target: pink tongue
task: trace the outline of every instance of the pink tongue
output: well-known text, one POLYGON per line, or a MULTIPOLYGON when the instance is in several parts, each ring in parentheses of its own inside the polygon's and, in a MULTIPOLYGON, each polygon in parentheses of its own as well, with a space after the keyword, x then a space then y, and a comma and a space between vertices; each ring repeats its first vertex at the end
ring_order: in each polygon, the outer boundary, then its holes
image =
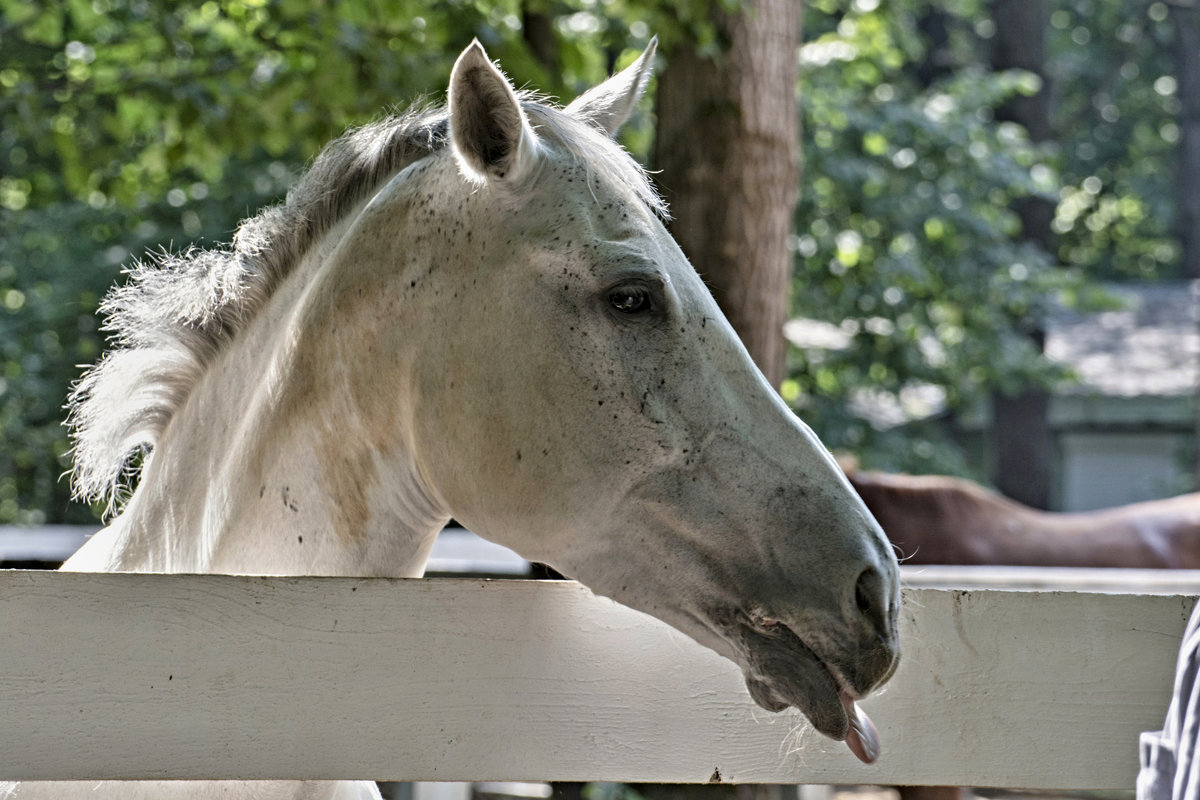
POLYGON ((842 691, 840 697, 849 719, 850 729, 845 741, 850 750, 862 761, 869 764, 876 760, 880 751, 877 731, 874 725, 867 715, 858 708, 851 697, 842 691))

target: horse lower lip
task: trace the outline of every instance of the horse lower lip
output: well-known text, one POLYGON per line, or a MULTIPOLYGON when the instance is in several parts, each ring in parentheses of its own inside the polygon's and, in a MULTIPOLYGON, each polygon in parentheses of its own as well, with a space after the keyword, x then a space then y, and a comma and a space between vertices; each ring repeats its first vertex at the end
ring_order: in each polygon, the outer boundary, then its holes
POLYGON ((820 733, 837 740, 845 740, 850 730, 851 721, 841 699, 842 689, 837 678, 824 661, 789 629, 775 629, 768 633, 750 627, 744 634, 749 667, 746 676, 747 688, 756 703, 768 711, 780 711, 789 706, 796 706, 820 733))
POLYGON ((849 715, 841 700, 840 693, 830 677, 828 686, 813 687, 809 685, 800 690, 790 678, 771 680, 746 676, 747 688, 756 704, 768 711, 778 712, 792 706, 800 710, 815 728, 824 735, 839 741, 846 740, 854 721, 849 715))
POLYGON ((752 698, 760 707, 772 712, 780 712, 792 705, 781 699, 766 682, 747 676, 746 681, 747 688, 752 698))

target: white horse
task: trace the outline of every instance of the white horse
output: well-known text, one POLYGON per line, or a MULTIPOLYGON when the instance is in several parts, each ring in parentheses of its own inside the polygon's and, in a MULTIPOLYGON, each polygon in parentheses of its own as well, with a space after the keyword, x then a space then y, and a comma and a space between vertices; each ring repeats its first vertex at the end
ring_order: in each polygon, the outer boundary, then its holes
MULTIPOLYGON (((188 253, 135 269, 130 284, 109 296, 105 308, 120 345, 85 377, 73 396, 77 490, 87 498, 113 492, 141 455, 138 485, 121 514, 65 564, 67 570, 420 576, 437 532, 451 516, 531 560, 547 563, 596 591, 664 620, 739 665, 754 701, 773 712, 796 705, 823 734, 846 741, 864 761, 877 754, 873 728, 853 702, 890 677, 897 660, 898 573, 891 547, 826 450, 771 390, 660 220, 665 210, 640 167, 609 138, 630 112, 649 77, 653 44, 634 65, 561 109, 516 93, 475 42, 454 65, 446 110, 416 111, 353 131, 327 147, 284 204, 243 223, 230 249, 188 253)), ((378 797, 373 783, 170 782, 155 784, 8 784, 0 797, 378 797)))

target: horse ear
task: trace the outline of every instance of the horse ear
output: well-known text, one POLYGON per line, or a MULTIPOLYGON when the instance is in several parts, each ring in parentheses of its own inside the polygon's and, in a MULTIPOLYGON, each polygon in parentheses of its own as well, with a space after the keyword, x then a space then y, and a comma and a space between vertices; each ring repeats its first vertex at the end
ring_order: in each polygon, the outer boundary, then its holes
POLYGON ((490 60, 478 40, 474 40, 458 58, 452 72, 449 88, 449 109, 451 136, 454 150, 465 175, 475 180, 512 178, 529 162, 536 148, 537 141, 510 83, 490 60))
POLYGON ((657 37, 653 37, 644 51, 632 65, 582 95, 567 106, 566 112, 597 125, 613 137, 628 118, 644 90, 652 72, 653 60, 657 45, 657 37))

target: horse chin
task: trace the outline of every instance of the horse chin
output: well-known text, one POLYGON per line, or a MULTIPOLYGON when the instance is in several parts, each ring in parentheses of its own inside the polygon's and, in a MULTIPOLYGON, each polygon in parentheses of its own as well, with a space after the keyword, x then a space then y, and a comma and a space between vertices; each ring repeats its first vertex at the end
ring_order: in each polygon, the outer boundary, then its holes
POLYGON ((874 763, 880 752, 878 734, 873 723, 855 704, 854 696, 835 675, 834 671, 792 632, 784 626, 776 624, 767 629, 748 626, 743 630, 742 640, 749 655, 745 676, 748 691, 757 704, 769 711, 778 712, 792 705, 799 709, 819 732, 835 740, 844 741, 855 756, 865 763, 874 763))
POLYGON ((746 689, 755 703, 770 711, 781 711, 794 706, 808 718, 814 728, 830 738, 842 741, 850 731, 850 722, 838 688, 828 670, 824 670, 824 675, 811 675, 816 680, 809 680, 809 675, 792 674, 778 678, 766 678, 756 675, 745 675, 746 689))
POLYGON ((743 674, 747 688, 753 700, 761 707, 772 712, 778 712, 793 706, 802 712, 819 732, 835 740, 845 740, 850 730, 850 722, 838 683, 824 663, 798 639, 791 635, 795 642, 791 648, 769 647, 757 652, 751 651, 750 666, 743 674))

